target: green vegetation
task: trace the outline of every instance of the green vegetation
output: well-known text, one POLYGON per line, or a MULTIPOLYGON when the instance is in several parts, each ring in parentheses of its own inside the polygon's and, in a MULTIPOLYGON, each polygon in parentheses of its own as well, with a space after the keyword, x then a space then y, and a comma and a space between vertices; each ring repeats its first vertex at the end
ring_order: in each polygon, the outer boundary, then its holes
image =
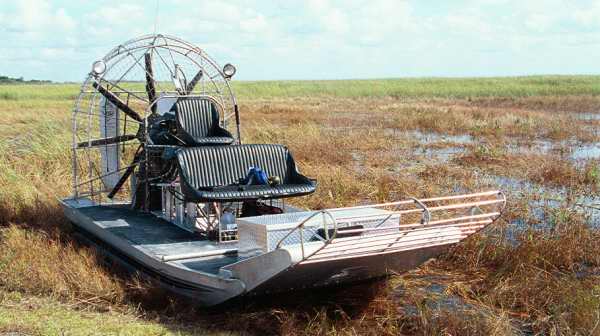
POLYGON ((241 97, 263 97, 267 98, 286 97, 319 97, 324 96, 347 97, 379 97, 388 96, 402 98, 456 98, 479 97, 516 97, 579 94, 600 95, 600 76, 531 76, 533 77, 475 78, 419 78, 397 79, 365 80, 313 81, 276 81, 242 82, 236 84, 235 88, 241 97))
POLYGON ((150 336, 185 335, 233 335, 229 333, 206 333, 201 330, 190 329, 162 324, 156 321, 147 321, 139 318, 132 312, 127 313, 110 311, 105 312, 77 309, 71 305, 60 303, 53 299, 31 296, 25 296, 18 292, 6 292, 0 291, 0 334, 33 335, 130 335, 150 336))
POLYGON ((495 188, 504 180, 510 204, 498 223, 417 270, 375 283, 312 293, 291 293, 235 305, 223 311, 199 309, 139 279, 121 274, 115 267, 106 267, 91 249, 77 243, 55 199, 70 195, 71 110, 79 85, 0 85, 0 333, 13 331, 31 334, 200 334, 204 331, 249 334, 324 335, 518 335, 523 334, 600 335, 600 231, 581 204, 600 189, 597 156, 578 161, 571 159, 572 152, 600 143, 600 119, 582 118, 580 113, 598 113, 600 106, 600 76, 545 76, 541 77, 464 79, 418 79, 333 81, 236 82, 245 142, 282 142, 291 148, 304 174, 320 180, 316 194, 295 201, 297 205, 318 208, 359 204, 495 188))
POLYGON ((42 84, 34 85, 15 84, 0 86, 0 100, 9 101, 27 101, 31 103, 34 103, 42 101, 60 101, 64 102, 69 100, 73 103, 79 92, 80 85, 74 84, 42 84))
POLYGON ((47 80, 34 80, 36 79, 30 80, 26 80, 25 81, 23 77, 16 78, 12 78, 7 76, 1 76, 0 74, 0 84, 24 84, 22 83, 29 84, 46 84, 51 82, 47 80))
MULTIPOLYGON (((421 78, 362 80, 285 81, 234 81, 233 86, 240 100, 259 98, 264 99, 302 97, 378 97, 419 98, 466 98, 489 97, 518 97, 541 96, 570 95, 600 95, 600 76, 531 76, 529 77, 469 78, 421 78)), ((78 93, 79 86, 75 84, 49 84, 47 85, 12 85, 0 87, 0 100, 56 100, 73 99, 78 93)))

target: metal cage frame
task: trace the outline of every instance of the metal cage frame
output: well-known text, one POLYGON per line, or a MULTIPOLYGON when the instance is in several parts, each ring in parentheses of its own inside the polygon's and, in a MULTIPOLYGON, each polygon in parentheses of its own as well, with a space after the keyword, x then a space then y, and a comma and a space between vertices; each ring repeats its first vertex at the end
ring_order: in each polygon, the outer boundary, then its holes
POLYGON ((91 70, 82 84, 72 112, 72 144, 73 198, 87 197, 97 204, 116 202, 105 196, 109 193, 102 180, 110 175, 121 174, 130 166, 117 164, 118 169, 111 171, 101 171, 102 151, 106 152, 112 147, 122 151, 122 156, 126 156, 126 149, 137 139, 144 146, 150 145, 148 139, 148 118, 159 98, 171 96, 209 96, 217 102, 222 111, 220 123, 223 128, 235 129, 233 133, 237 143, 241 141, 237 101, 230 83, 230 78, 223 72, 223 68, 202 49, 190 43, 175 37, 159 34, 150 34, 126 41, 109 51, 100 61, 105 64, 105 69, 100 75, 91 70), (98 133, 98 121, 107 116, 101 113, 102 92, 94 85, 98 83, 130 105, 136 104, 143 107, 139 109, 142 120, 134 120, 125 113, 118 114, 114 117, 117 130, 118 143, 102 144, 98 133), (169 79, 174 81, 183 65, 188 72, 197 76, 183 75, 184 79, 191 78, 194 82, 190 92, 182 92, 171 86, 169 79), (144 133, 137 137, 119 134, 122 123, 125 133, 128 124, 140 126, 144 133), (152 79, 152 86, 159 86, 160 96, 151 101, 148 91, 148 78, 152 79), (147 53, 156 59, 156 64, 151 64, 150 71, 144 65, 144 57, 147 53), (146 92, 137 88, 146 80, 146 92), (235 116, 235 123, 230 122, 235 116))

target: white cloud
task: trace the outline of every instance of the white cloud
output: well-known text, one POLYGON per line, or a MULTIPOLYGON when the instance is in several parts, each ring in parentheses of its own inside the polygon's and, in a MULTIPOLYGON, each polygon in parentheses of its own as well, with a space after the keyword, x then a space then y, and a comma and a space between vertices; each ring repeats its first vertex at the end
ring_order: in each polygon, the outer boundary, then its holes
POLYGON ((587 8, 575 11, 573 16, 576 21, 581 24, 587 27, 600 27, 600 0, 596 0, 587 8))
POLYGON ((55 31, 66 32, 73 31, 76 27, 76 22, 68 13, 64 8, 54 9, 48 1, 44 0, 24 0, 16 2, 16 8, 15 12, 5 16, 6 25, 11 29, 16 31, 20 31, 34 37, 38 37, 45 34, 50 30, 55 31))
POLYGON ((341 8, 339 8, 334 4, 327 0, 308 0, 307 5, 310 14, 315 20, 324 33, 331 33, 339 35, 348 32, 348 17, 341 8))
POLYGON ((56 12, 55 16, 56 22, 59 26, 65 30, 67 30, 71 31, 76 28, 76 21, 67 13, 65 9, 61 8, 56 11, 56 12))
POLYGON ((541 32, 547 31, 550 28, 556 23, 557 18, 551 15, 544 14, 538 13, 533 13, 526 18, 525 25, 526 27, 534 31, 541 32))
POLYGON ((458 13, 452 13, 446 17, 445 21, 438 22, 438 25, 442 24, 441 28, 445 28, 449 29, 449 32, 458 33, 467 33, 475 35, 484 35, 492 33, 493 30, 490 26, 491 22, 485 18, 484 14, 478 11, 469 11, 458 13), (444 22, 448 26, 444 27, 444 22))
POLYGON ((414 31, 418 26, 413 15, 410 2, 402 0, 374 0, 366 1, 362 0, 344 1, 312 0, 307 2, 309 22, 316 22, 321 29, 320 34, 332 34, 335 39, 343 39, 346 43, 350 41, 371 44, 381 42, 407 31, 414 31))
POLYGON ((145 8, 137 4, 121 3, 114 6, 103 6, 84 16, 84 20, 88 26, 96 27, 97 30, 103 30, 103 28, 131 26, 138 25, 143 21, 145 8))
MULTIPOLYGON (((198 45, 220 62, 230 61, 239 65, 239 78, 358 77, 409 75, 498 73, 543 68, 539 65, 557 55, 591 55, 598 48, 589 47, 599 40, 597 31, 600 27, 600 0, 572 1, 566 0, 469 0, 442 4, 413 0, 290 0, 267 3, 261 0, 171 0, 160 2, 157 32, 180 37, 198 45)), ((0 73, 10 71, 15 65, 20 66, 19 55, 31 65, 36 58, 43 59, 44 66, 19 70, 32 72, 35 78, 45 77, 37 74, 52 68, 62 76, 77 79, 89 69, 89 63, 122 42, 154 31, 155 2, 139 0, 107 0, 103 2, 56 2, 52 0, 0 0, 2 7, 0 15, 0 38, 5 44, 19 46, 14 50, 0 49, 0 58, 15 60, 15 63, 0 63, 0 73), (83 64, 80 69, 71 64, 83 64)))
POLYGON ((264 15, 258 14, 258 15, 243 19, 239 22, 241 30, 245 32, 255 33, 268 30, 269 25, 264 15))

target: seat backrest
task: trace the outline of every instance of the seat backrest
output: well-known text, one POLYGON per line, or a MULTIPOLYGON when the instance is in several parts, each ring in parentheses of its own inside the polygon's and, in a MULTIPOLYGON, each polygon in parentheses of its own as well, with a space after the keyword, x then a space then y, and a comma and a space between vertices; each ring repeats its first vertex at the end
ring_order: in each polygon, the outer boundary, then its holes
POLYGON ((178 99, 173 108, 176 116, 178 125, 188 134, 195 138, 199 138, 209 136, 212 129, 219 125, 219 110, 216 103, 212 98, 206 97, 183 97, 178 99))
POLYGON ((259 167, 265 171, 268 176, 279 176, 284 184, 289 181, 296 168, 293 159, 285 146, 269 144, 251 144, 249 145, 215 146, 207 147, 194 147, 184 148, 178 151, 177 156, 181 174, 188 184, 197 189, 229 185, 238 183, 240 179, 245 177, 250 167, 259 167))

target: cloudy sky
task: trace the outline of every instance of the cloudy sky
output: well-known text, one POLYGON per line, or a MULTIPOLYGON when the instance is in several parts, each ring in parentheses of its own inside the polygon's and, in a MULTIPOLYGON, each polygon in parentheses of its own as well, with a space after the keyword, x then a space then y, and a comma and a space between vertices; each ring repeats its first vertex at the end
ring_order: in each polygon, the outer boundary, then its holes
POLYGON ((199 45, 221 63, 230 62, 238 66, 237 79, 253 80, 272 79, 325 79, 439 76, 492 76, 546 74, 600 74, 600 0, 456 0, 450 1, 418 0, 289 0, 285 1, 247 0, 160 0, 156 17, 156 0, 118 0, 91 1, 31 0, 0 0, 0 74, 19 77, 65 81, 80 81, 89 70, 91 63, 105 54, 115 45, 142 34, 157 32, 177 36, 199 45))

